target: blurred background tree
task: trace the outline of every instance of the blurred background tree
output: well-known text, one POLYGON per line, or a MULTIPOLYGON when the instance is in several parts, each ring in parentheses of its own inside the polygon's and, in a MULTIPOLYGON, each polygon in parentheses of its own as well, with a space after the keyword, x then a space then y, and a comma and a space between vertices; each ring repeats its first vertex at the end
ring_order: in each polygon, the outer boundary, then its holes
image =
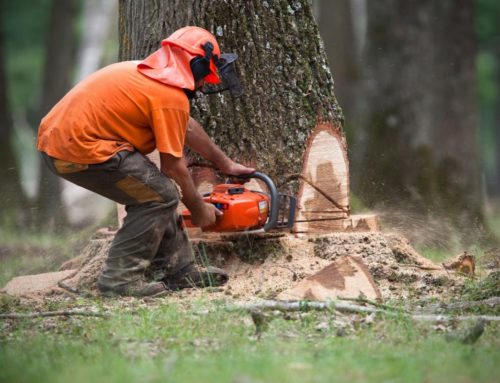
MULTIPOLYGON (((500 24, 500 2, 494 0, 422 1, 312 0, 335 80, 335 93, 344 110, 351 165, 353 205, 377 210, 387 224, 393 227, 399 226, 413 239, 422 239, 431 245, 448 246, 474 240, 487 217, 498 211, 500 196, 500 24)), ((0 135, 2 163, 0 174, 2 196, 1 227, 35 231, 80 226, 102 219, 102 212, 111 207, 101 200, 47 177, 40 169, 37 154, 33 148, 40 118, 75 82, 103 65, 117 60, 117 0, 34 0, 27 2, 0 0, 0 135)))
POLYGON ((499 84, 497 75, 498 55, 494 59, 493 47, 499 47, 498 38, 500 31, 493 20, 498 19, 500 8, 498 2, 484 0, 438 1, 406 1, 384 0, 373 2, 361 0, 315 0, 317 15, 334 75, 336 95, 345 112, 351 163, 352 193, 366 206, 377 211, 389 226, 400 229, 413 240, 429 246, 446 246, 470 243, 489 234, 485 211, 488 201, 498 200, 498 139, 495 134, 499 131, 497 107, 494 103, 499 84))
POLYGON ((2 96, 0 103, 2 123, 1 129, 3 163, 10 165, 1 168, 2 194, 9 196, 1 201, 6 207, 1 210, 2 227, 33 231, 51 232, 64 230, 72 225, 79 226, 93 222, 103 216, 101 209, 106 200, 93 196, 85 209, 77 209, 79 202, 73 197, 86 198, 88 194, 53 175, 41 164, 35 146, 37 128, 41 119, 77 81, 108 63, 116 61, 117 52, 116 31, 113 36, 112 25, 117 25, 117 4, 115 0, 38 0, 27 2, 15 2, 0 0, 0 29, 3 35, 0 51, 0 81, 2 96), (109 44, 110 39, 116 40, 113 44, 109 44))

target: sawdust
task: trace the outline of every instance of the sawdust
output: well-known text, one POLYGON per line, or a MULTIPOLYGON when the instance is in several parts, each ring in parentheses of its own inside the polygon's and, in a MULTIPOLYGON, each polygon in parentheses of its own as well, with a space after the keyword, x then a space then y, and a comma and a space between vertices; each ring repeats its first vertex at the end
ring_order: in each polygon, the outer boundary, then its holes
MULTIPOLYGON (((338 258, 347 255, 356 257, 362 261, 369 271, 384 300, 391 299, 417 297, 425 298, 447 294, 454 289, 461 286, 467 279, 462 275, 446 270, 442 265, 434 263, 418 254, 404 238, 392 234, 368 233, 337 233, 298 237, 290 234, 282 235, 254 235, 218 238, 210 240, 194 241, 194 247, 201 263, 208 263, 225 269, 230 277, 228 284, 222 287, 208 289, 211 298, 249 300, 258 298, 271 299, 275 298, 282 292, 291 288, 304 279, 322 270, 338 258)), ((81 255, 62 268, 79 266, 76 271, 66 271, 59 281, 54 281, 53 277, 34 276, 39 282, 45 278, 46 285, 41 284, 39 289, 28 292, 10 288, 9 293, 29 299, 40 299, 52 295, 96 295, 95 284, 113 237, 113 232, 101 230, 94 237, 81 255)), ((172 294, 172 299, 190 299, 206 294, 206 289, 188 289, 172 294)))
POLYGON ((429 260, 417 253, 410 245, 407 239, 397 235, 377 232, 375 233, 339 233, 319 237, 309 240, 315 243, 314 253, 316 257, 325 258, 332 261, 341 256, 348 255, 359 257, 368 268, 374 279, 384 299, 404 298, 421 296, 426 297, 439 295, 445 293, 463 280, 463 278, 447 271, 444 267, 429 260))
POLYGON ((67 271, 52 272, 34 275, 16 277, 9 281, 1 291, 14 296, 28 296, 36 293, 46 295, 52 293, 52 289, 57 287, 57 282, 71 275, 77 270, 65 270, 67 271))

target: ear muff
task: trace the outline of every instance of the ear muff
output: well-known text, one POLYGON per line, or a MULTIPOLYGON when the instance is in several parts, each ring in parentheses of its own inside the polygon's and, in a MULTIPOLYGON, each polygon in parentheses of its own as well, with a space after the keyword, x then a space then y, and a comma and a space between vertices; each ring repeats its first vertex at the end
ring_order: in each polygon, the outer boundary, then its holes
POLYGON ((214 57, 213 52, 214 47, 211 42, 206 42, 202 47, 205 53, 204 57, 198 56, 191 60, 190 63, 191 70, 193 74, 195 82, 201 80, 207 76, 210 72, 210 60, 214 57))

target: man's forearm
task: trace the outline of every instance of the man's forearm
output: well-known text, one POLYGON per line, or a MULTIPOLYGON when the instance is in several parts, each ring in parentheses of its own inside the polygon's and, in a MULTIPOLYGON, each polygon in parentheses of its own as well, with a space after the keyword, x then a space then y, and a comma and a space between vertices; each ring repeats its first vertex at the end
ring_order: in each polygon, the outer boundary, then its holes
POLYGON ((161 163, 161 171, 170 178, 174 180, 180 187, 182 191, 182 201, 192 213, 196 212, 203 208, 204 203, 201 196, 197 191, 183 159, 166 154, 160 153, 161 163))
POLYGON ((225 154, 212 140, 197 121, 190 117, 188 124, 186 138, 186 144, 195 152, 199 154, 205 159, 214 163, 218 168, 224 168, 231 161, 225 154))

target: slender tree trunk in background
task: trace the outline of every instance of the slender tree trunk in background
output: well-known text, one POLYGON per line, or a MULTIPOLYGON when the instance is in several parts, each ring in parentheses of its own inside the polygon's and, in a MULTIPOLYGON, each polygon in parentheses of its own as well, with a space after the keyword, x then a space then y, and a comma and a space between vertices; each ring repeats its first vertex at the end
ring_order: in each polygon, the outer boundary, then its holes
MULTIPOLYGON (((82 28, 76 61, 74 66, 75 74, 72 80, 76 84, 100 68, 117 60, 117 44, 118 0, 86 0, 83 4, 81 22, 82 28), (115 41, 116 50, 107 48, 110 41, 115 41)), ((62 179, 62 196, 69 222, 74 225, 83 226, 88 225, 100 220, 109 211, 110 201, 104 197, 62 179)))
POLYGON ((2 185, 2 194, 0 200, 0 210, 4 218, 9 220, 6 224, 11 224, 18 225, 19 214, 24 203, 24 201, 17 164, 11 143, 11 139, 13 127, 13 123, 7 97, 7 87, 6 60, 2 25, 0 25, 0 165, 0 181, 2 185))
POLYGON ((76 65, 77 71, 74 81, 76 83, 80 81, 99 69, 102 65, 102 60, 108 39, 110 28, 115 23, 118 3, 117 0, 87 0, 84 2, 83 17, 83 26, 82 39, 76 65))
POLYGON ((362 159, 354 162, 353 179, 354 187, 362 192, 363 199, 371 206, 380 206, 381 202, 387 207, 398 205, 404 211, 413 211, 433 218, 446 217, 467 236, 475 235, 474 226, 483 222, 478 150, 478 120, 476 103, 475 56, 476 51, 472 0, 414 0, 402 2, 394 0, 367 1, 368 18, 367 47, 364 61, 366 65, 366 93, 368 109, 364 113, 362 159))
MULTIPOLYGON (((496 148, 493 153, 493 161, 492 159, 493 167, 490 177, 489 192, 488 194, 500 202, 500 94, 497 94, 496 99, 496 106, 494 109, 494 120, 491 128, 492 132, 493 148, 496 148)), ((497 89, 500 89, 500 46, 498 44, 493 50, 497 65, 494 78, 497 84, 497 89)), ((498 42, 500 43, 500 38, 497 38, 498 42)))
MULTIPOLYGON (((71 88, 71 76, 74 65, 77 39, 74 27, 79 8, 79 0, 53 0, 46 49, 45 69, 40 110, 40 116, 43 117, 64 95, 71 88)), ((67 219, 61 196, 61 185, 60 178, 54 175, 42 163, 39 193, 37 204, 36 225, 42 230, 52 230, 56 228, 62 228, 66 225, 67 219)))
MULTIPOLYGON (((308 0, 292 1, 215 1, 200 0, 160 2, 120 0, 120 60, 141 59, 160 47, 160 41, 175 30, 186 25, 198 25, 214 33, 224 51, 233 51, 239 54, 238 67, 247 94, 236 100, 228 94, 202 97, 192 104, 192 115, 202 123, 209 134, 232 158, 253 165, 273 178, 277 184, 285 183, 288 176, 300 174, 320 182, 336 197, 342 208, 335 211, 348 214, 348 170, 345 141, 342 130, 343 118, 333 92, 333 82, 324 51, 308 0), (313 150, 306 151, 306 147, 322 146, 325 142, 324 160, 313 150), (306 169, 305 162, 314 164, 314 170, 306 169), (329 160, 330 153, 338 153, 336 160, 329 160)), ((288 182, 289 192, 303 196, 312 195, 302 181, 288 182)), ((323 198, 317 196, 299 206, 299 214, 310 214, 314 209, 321 210, 313 202, 323 198)), ((325 214, 335 214, 332 209, 325 214)), ((328 209, 333 206, 327 201, 328 209)))
POLYGON ((355 130, 358 106, 360 98, 361 72, 360 37, 356 32, 355 22, 362 22, 362 18, 355 14, 354 4, 352 0, 315 0, 317 9, 316 16, 332 73, 335 80, 335 93, 344 112, 346 127, 346 131, 350 137, 349 144, 352 151, 354 133, 350 134, 351 130, 355 130))

